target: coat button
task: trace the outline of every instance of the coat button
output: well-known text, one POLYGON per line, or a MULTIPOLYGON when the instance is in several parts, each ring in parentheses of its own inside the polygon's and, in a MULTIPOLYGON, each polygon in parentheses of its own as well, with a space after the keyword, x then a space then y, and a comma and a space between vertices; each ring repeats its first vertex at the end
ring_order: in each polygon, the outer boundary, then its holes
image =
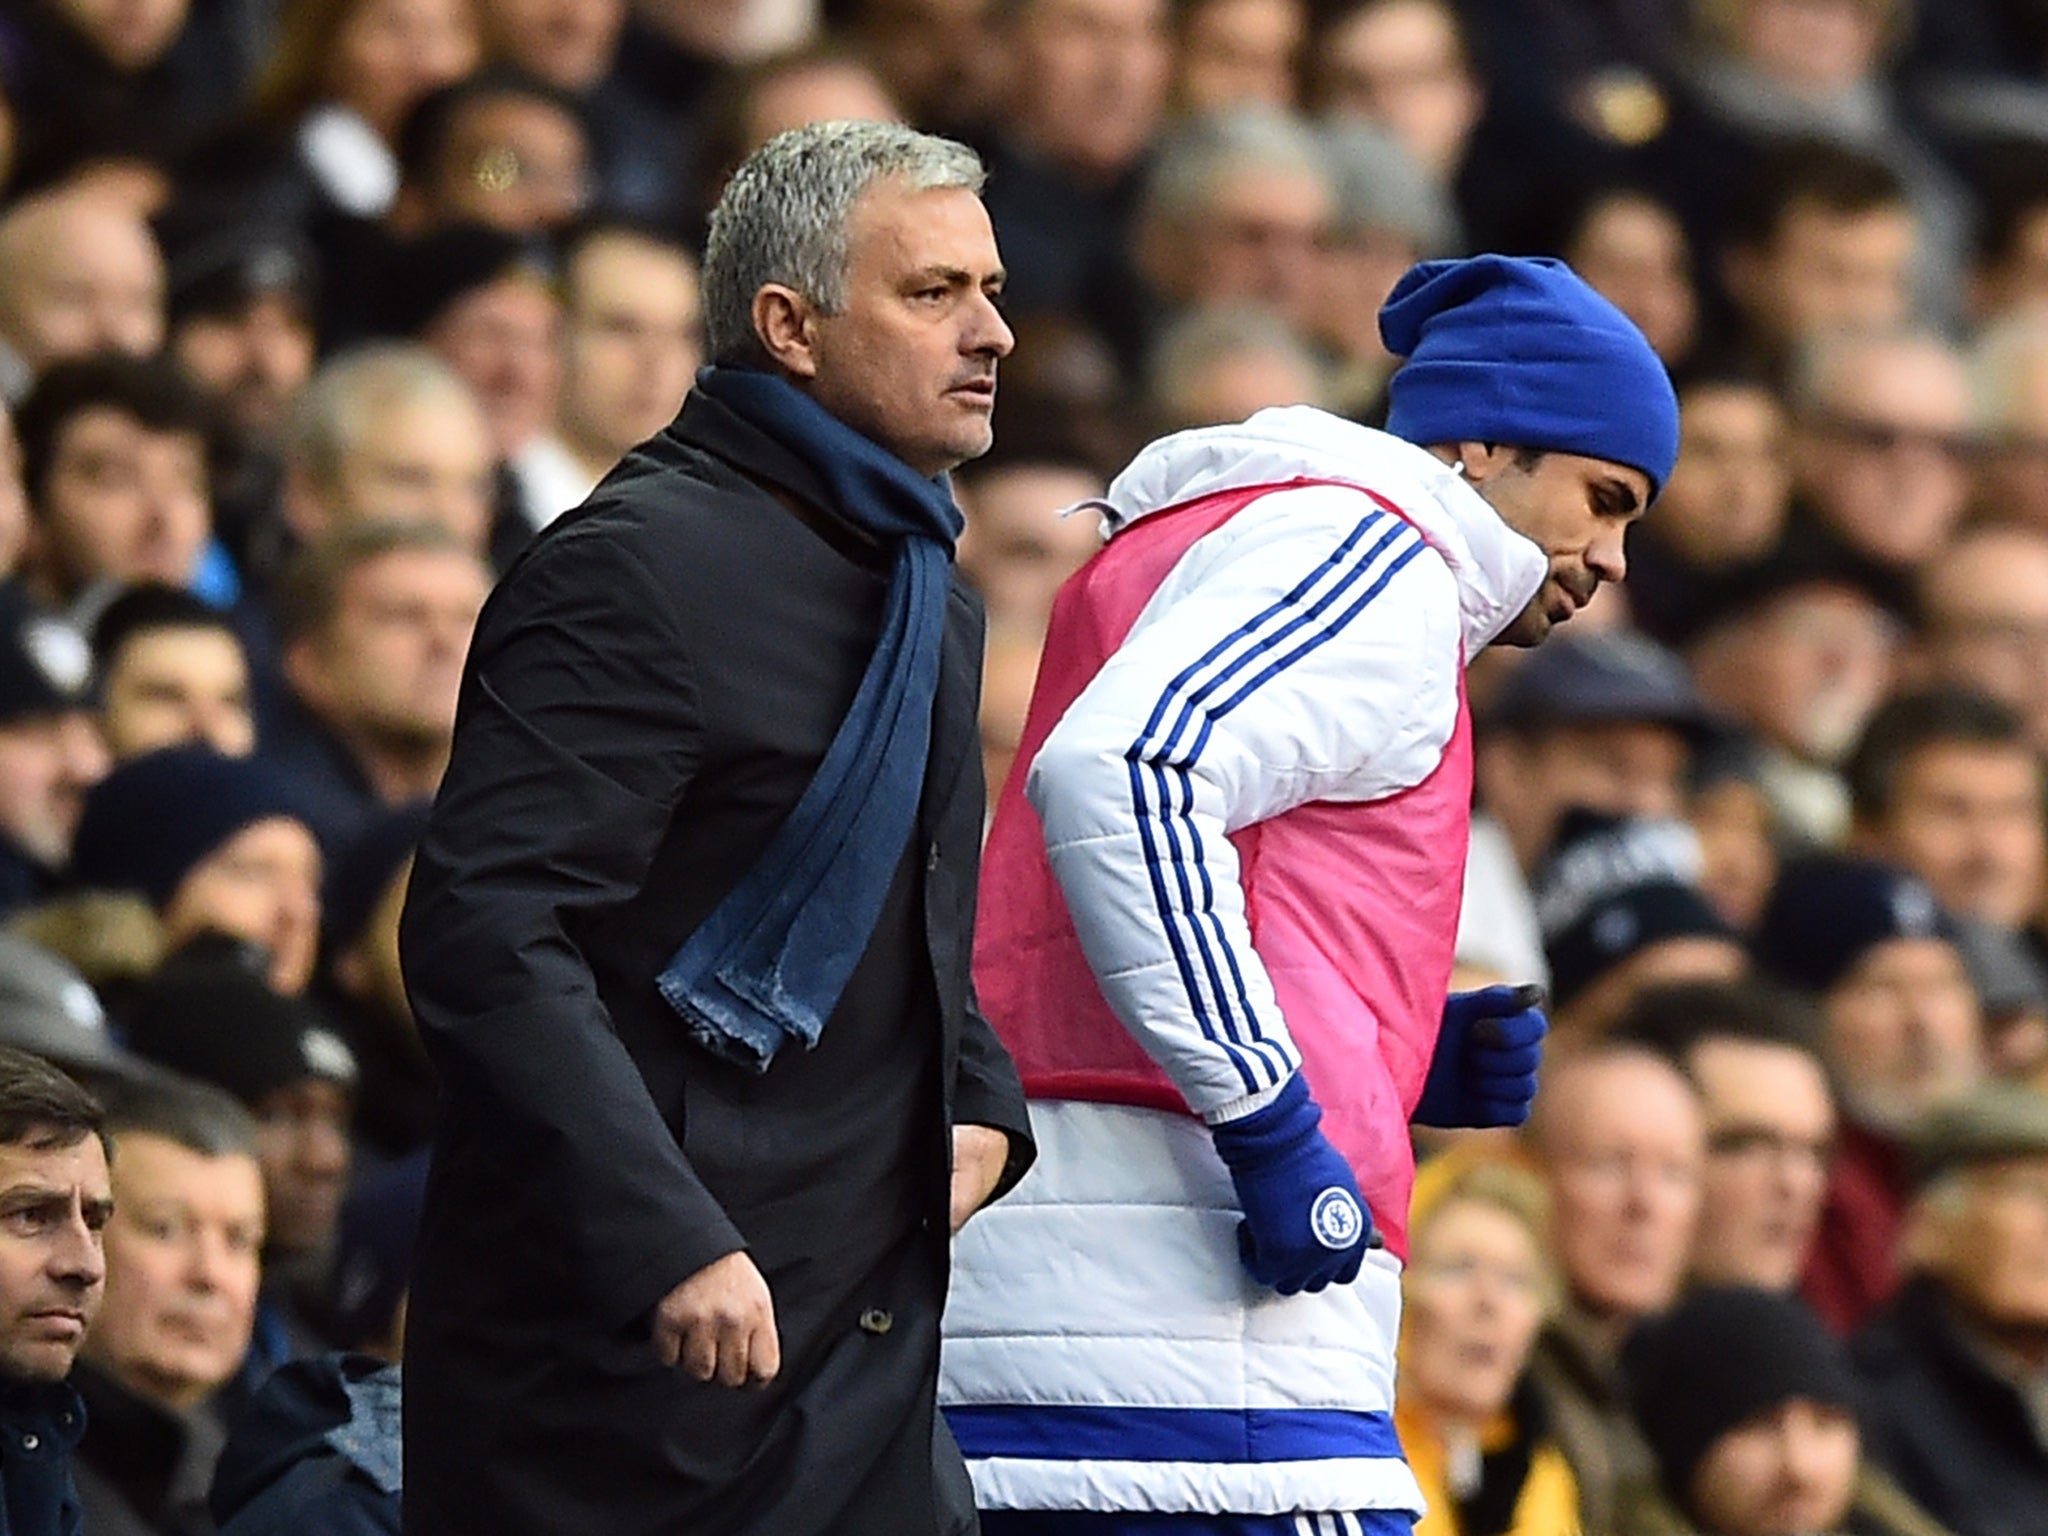
POLYGON ((926 866, 928 872, 936 871, 940 864, 941 853, 939 845, 935 843, 929 847, 926 866))
POLYGON ((893 1316, 889 1311, 878 1308, 871 1308, 862 1313, 857 1324, 860 1330, 869 1334, 878 1336, 887 1334, 893 1328, 893 1316))

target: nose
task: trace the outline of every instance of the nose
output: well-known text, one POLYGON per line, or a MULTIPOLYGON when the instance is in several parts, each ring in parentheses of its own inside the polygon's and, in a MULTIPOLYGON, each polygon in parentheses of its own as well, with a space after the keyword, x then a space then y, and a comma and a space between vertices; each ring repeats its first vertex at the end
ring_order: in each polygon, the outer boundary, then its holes
POLYGON ((51 1275, 64 1285, 87 1291, 102 1282, 106 1273, 101 1235, 87 1225, 82 1214, 74 1213, 51 1252, 51 1275))
POLYGON ((1586 551, 1586 560, 1589 568, 1605 582, 1619 583, 1625 580, 1627 568, 1625 545, 1625 527, 1602 528, 1586 551))
POLYGON ((977 294, 973 318, 963 338, 963 352, 972 355, 984 355, 1000 358, 1009 355, 1014 348, 1015 338, 1001 310, 987 294, 977 294))
POLYGON ((299 1162, 305 1173, 334 1180, 346 1173, 350 1160, 350 1147, 345 1133, 335 1122, 321 1116, 305 1127, 301 1134, 299 1162))

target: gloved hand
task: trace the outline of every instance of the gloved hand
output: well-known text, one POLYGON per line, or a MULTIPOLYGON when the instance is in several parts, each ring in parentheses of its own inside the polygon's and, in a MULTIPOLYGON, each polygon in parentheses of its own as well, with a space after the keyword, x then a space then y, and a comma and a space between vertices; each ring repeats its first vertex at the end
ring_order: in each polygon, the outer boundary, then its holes
POLYGON ((1321 1111, 1301 1074, 1296 1072, 1273 1101, 1246 1117, 1210 1128, 1214 1144, 1230 1172, 1244 1216, 1238 1228, 1240 1259, 1255 1280, 1286 1296, 1355 1280, 1372 1234, 1372 1223, 1353 1171, 1320 1130, 1321 1111))
POLYGON ((1526 1121, 1537 1087, 1537 1074, 1547 1027, 1543 988, 1533 985, 1493 987, 1448 995, 1433 1059, 1411 1123, 1443 1130, 1518 1126, 1526 1121))

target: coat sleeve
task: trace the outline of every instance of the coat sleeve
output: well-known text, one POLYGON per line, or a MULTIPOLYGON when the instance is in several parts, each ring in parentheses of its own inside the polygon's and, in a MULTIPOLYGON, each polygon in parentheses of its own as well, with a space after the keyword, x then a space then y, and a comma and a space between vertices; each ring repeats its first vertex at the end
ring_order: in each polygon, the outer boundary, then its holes
POLYGON ((1459 654, 1457 592, 1448 569, 1411 526, 1352 491, 1317 487, 1267 495, 1191 548, 1156 592, 1128 636, 1058 723, 1028 769, 1027 792, 1041 819, 1050 863, 1105 999, 1196 1111, 1213 1124, 1244 1116, 1268 1102, 1300 1067, 1300 1057, 1250 933, 1234 831, 1314 800, 1377 800, 1419 783, 1433 771, 1456 724, 1459 654))
POLYGON ((1003 1131, 1009 1139, 1009 1153, 1001 1176, 985 1203, 994 1203, 1017 1184, 1035 1161, 1036 1149, 1020 1078, 1013 1060, 970 992, 961 1035, 959 1057, 954 1078, 952 1109, 954 1123, 982 1125, 1003 1131))
POLYGON ((696 763, 702 729, 686 646, 649 566, 613 531, 585 525, 564 531, 522 562, 489 606, 474 642, 453 755, 419 852, 401 930, 405 974, 418 1021, 443 1078, 450 1119, 480 1143, 539 1228, 535 1242, 554 1241, 602 1324, 622 1328, 703 1265, 746 1244, 693 1170, 616 1032, 572 931, 577 921, 638 892, 696 763))

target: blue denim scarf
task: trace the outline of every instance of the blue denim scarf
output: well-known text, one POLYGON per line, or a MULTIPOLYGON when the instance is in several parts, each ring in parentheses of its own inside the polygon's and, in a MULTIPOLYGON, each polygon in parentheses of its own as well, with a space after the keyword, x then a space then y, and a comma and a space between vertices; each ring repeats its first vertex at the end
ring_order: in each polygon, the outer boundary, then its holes
POLYGON ((963 522, 944 479, 926 479, 777 375, 714 367, 699 377, 698 389, 804 460, 826 482, 836 514, 896 551, 882 631, 846 716, 795 809, 747 874, 686 941, 657 978, 657 987, 697 1042, 722 1057, 762 1074, 785 1045, 814 1046, 868 943, 919 809, 944 632, 952 551, 963 522))

